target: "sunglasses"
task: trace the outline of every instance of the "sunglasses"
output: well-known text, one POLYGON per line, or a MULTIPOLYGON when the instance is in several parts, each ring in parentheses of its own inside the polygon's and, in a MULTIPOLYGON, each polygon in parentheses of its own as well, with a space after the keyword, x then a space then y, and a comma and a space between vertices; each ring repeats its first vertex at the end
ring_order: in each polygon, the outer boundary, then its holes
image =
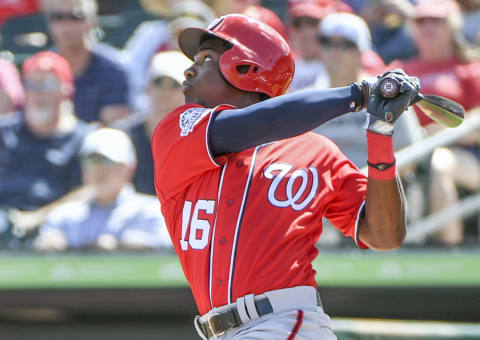
POLYGON ((303 28, 306 27, 318 27, 320 20, 310 17, 305 17, 301 16, 303 17, 297 17, 293 19, 293 27, 297 29, 303 28))
POLYGON ((60 88, 60 84, 56 81, 48 81, 38 82, 28 81, 24 81, 24 87, 25 91, 30 92, 50 93, 58 91, 60 88))
POLYGON ((85 14, 80 11, 67 12, 63 12, 57 11, 59 12, 50 12, 46 14, 47 20, 50 21, 82 21, 86 19, 86 18, 85 14))
POLYGON ((334 40, 330 38, 322 36, 318 38, 318 40, 322 47, 329 48, 336 48, 345 50, 356 49, 357 47, 355 43, 351 41, 347 40, 334 40))
POLYGON ((430 17, 420 17, 422 18, 417 18, 415 19, 415 23, 418 25, 423 25, 427 23, 434 24, 441 24, 446 23, 446 18, 430 17))
POLYGON ((81 159, 81 162, 82 166, 87 167, 94 165, 101 165, 109 167, 111 167, 117 164, 117 163, 108 158, 101 154, 97 153, 92 153, 84 155, 81 159))
POLYGON ((158 88, 167 89, 180 89, 182 85, 175 80, 167 76, 159 76, 161 77, 154 78, 151 82, 152 85, 158 88))

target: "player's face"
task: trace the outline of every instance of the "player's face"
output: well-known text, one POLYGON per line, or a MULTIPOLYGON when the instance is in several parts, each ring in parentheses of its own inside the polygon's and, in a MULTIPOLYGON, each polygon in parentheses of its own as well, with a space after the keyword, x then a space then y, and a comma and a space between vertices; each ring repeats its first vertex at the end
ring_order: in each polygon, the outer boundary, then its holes
POLYGON ((214 107, 222 103, 228 103, 228 99, 232 96, 236 89, 224 79, 219 68, 219 61, 221 54, 227 49, 220 40, 211 39, 206 41, 200 45, 198 52, 194 58, 194 63, 185 72, 186 79, 183 83, 183 91, 186 103, 194 103, 199 104, 205 107, 214 107))

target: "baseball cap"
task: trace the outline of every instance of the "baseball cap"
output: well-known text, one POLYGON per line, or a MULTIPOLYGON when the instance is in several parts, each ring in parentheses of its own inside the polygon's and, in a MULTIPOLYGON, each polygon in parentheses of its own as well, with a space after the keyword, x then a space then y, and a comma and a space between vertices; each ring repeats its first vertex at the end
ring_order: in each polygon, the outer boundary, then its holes
POLYGON ((460 9, 456 1, 450 0, 421 0, 415 8, 413 15, 414 19, 423 18, 446 18, 452 15, 460 13, 460 9))
POLYGON ((319 32, 320 36, 338 36, 346 39, 354 43, 361 52, 371 49, 371 45, 372 45, 370 32, 367 25, 363 19, 356 15, 348 13, 333 13, 324 18, 321 22, 319 28, 319 32))
POLYGON ((152 59, 149 71, 149 81, 153 80, 160 77, 165 76, 169 77, 175 80, 180 84, 185 80, 184 73, 185 69, 191 66, 192 62, 182 53, 178 51, 168 51, 166 52, 160 52, 155 55, 152 59))
POLYGON ((7 94, 15 110, 17 109, 22 105, 24 101, 24 93, 20 78, 18 71, 16 67, 13 63, 9 61, 4 59, 0 59, 0 89, 7 94))
POLYGON ((110 128, 100 128, 88 134, 85 138, 80 151, 80 155, 84 157, 85 156, 96 153, 104 156, 114 162, 128 165, 134 167, 136 164, 136 155, 134 146, 131 140, 127 134, 121 130, 110 128))
POLYGON ((66 96, 72 96, 74 91, 73 74, 71 67, 68 61, 60 55, 52 51, 42 51, 31 56, 25 60, 22 66, 22 73, 24 77, 31 72, 39 70, 54 72, 62 85, 62 90, 66 96))
POLYGON ((327 15, 336 11, 334 7, 331 5, 331 1, 319 0, 290 0, 288 6, 288 12, 290 17, 295 18, 304 16, 319 19, 326 17, 327 15))

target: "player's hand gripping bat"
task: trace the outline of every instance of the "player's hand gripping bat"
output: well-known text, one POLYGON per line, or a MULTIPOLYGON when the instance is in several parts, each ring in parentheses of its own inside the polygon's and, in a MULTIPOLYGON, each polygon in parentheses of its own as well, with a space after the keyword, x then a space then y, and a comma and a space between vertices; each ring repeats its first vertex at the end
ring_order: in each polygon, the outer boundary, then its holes
MULTIPOLYGON (((410 103, 418 105, 425 114, 433 120, 447 127, 453 128, 458 126, 464 121, 464 108, 456 102, 441 96, 423 94, 419 93, 415 99, 410 103)), ((386 77, 379 83, 379 90, 381 95, 386 98, 393 98, 399 93, 399 84, 397 80, 390 77, 386 77)))

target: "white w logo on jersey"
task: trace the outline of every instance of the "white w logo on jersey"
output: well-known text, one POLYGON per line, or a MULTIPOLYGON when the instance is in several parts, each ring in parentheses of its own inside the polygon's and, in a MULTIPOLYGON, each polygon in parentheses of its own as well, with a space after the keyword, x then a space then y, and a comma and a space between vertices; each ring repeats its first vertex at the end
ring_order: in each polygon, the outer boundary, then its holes
POLYGON ((269 179, 273 179, 268 191, 268 199, 272 205, 279 207, 290 207, 297 211, 304 209, 312 201, 316 194, 318 187, 318 172, 315 167, 311 166, 307 169, 297 169, 291 174, 285 187, 286 200, 278 200, 276 197, 276 192, 280 184, 293 167, 292 165, 287 164, 273 163, 264 170, 264 176, 269 179), (305 192, 308 186, 310 171, 313 181, 313 183, 307 196, 303 201, 298 202, 305 192), (293 187, 297 178, 301 178, 301 185, 295 193, 293 187), (279 172, 275 176, 274 172, 279 172))

